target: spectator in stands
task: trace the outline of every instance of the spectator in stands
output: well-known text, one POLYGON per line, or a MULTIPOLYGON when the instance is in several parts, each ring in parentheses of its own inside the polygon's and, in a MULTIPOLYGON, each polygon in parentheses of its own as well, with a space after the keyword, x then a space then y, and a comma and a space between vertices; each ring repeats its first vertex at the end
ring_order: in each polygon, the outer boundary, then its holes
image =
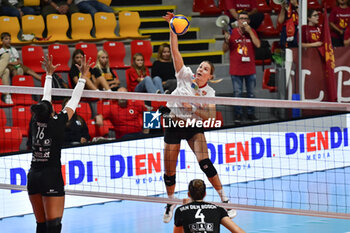
POLYGON ((7 69, 9 69, 10 74, 12 77, 16 75, 21 75, 26 74, 30 75, 36 79, 40 81, 41 80, 41 76, 28 67, 23 65, 20 60, 19 58, 19 54, 16 49, 12 46, 11 45, 11 35, 7 32, 3 32, 1 35, 2 47, 4 50, 8 52, 10 56, 8 66, 7 64, 7 69))
POLYGON ((302 26, 302 47, 306 48, 311 47, 318 47, 322 45, 323 44, 321 36, 322 32, 322 28, 318 26, 319 22, 319 14, 317 10, 312 9, 308 9, 307 16, 307 18, 308 24, 302 26))
POLYGON ((337 0, 337 4, 338 6, 333 8, 329 16, 329 23, 331 31, 331 33, 332 43, 334 47, 338 47, 343 46, 344 34, 345 30, 349 24, 350 22, 350 8, 348 5, 348 0, 337 0))
POLYGON ((75 0, 75 3, 79 10, 83 13, 87 13, 91 14, 92 18, 94 18, 94 14, 97 12, 101 12, 114 13, 113 9, 105 4, 100 2, 97 0, 75 0))
POLYGON ((163 87, 162 84, 162 80, 158 77, 156 77, 152 79, 150 76, 149 70, 144 64, 144 58, 142 54, 140 53, 135 53, 133 57, 133 62, 131 66, 127 71, 128 77, 125 78, 127 78, 128 86, 128 91, 142 92, 155 93, 164 93, 163 87))
MULTIPOLYGON (((80 65, 84 57, 84 53, 81 49, 77 49, 73 52, 72 59, 72 63, 71 68, 69 72, 69 77, 71 85, 72 83, 72 88, 74 88, 80 76, 80 72, 78 68, 77 68, 75 64, 76 64, 80 65)), ((92 70, 91 68, 90 71, 87 75, 90 78, 86 79, 85 89, 92 90, 99 90, 99 89, 103 90, 112 91, 111 90, 106 80, 103 76, 96 77, 92 75, 91 76, 92 70)))
POLYGON ((344 46, 349 47, 350 45, 350 24, 348 24, 348 26, 346 30, 345 29, 344 38, 344 46))
POLYGON ((33 15, 38 14, 39 7, 34 7, 24 6, 23 1, 24 0, 1 0, 1 10, 0 15, 10 16, 14 16, 18 18, 21 23, 21 17, 24 15, 33 15))
MULTIPOLYGON (((3 85, 10 85, 10 73, 8 69, 6 68, 8 64, 10 56, 8 52, 5 49, 1 48, 0 48, 0 76, 3 85)), ((5 93, 3 94, 4 102, 7 104, 13 104, 13 102, 10 94, 9 93, 5 93)))
POLYGON ((111 90, 116 91, 120 86, 120 82, 118 78, 112 71, 109 66, 109 60, 108 53, 104 50, 100 50, 97 55, 97 59, 95 67, 92 70, 92 75, 96 78, 100 77, 100 76, 104 77, 107 82, 108 83, 111 90))
MULTIPOLYGON (((65 134, 65 145, 71 145, 82 144, 88 142, 90 139, 90 137, 87 125, 84 119, 79 115, 75 112, 74 113, 71 119, 66 123, 65 134)), ((69 99, 65 99, 62 104, 62 109, 64 109, 69 99)))
MULTIPOLYGON (((235 97, 242 97, 243 87, 243 81, 245 82, 247 94, 247 98, 254 98, 254 89, 256 85, 256 72, 254 52, 254 46, 258 48, 260 47, 261 43, 254 29, 249 26, 249 17, 247 12, 243 11, 238 14, 238 27, 233 29, 231 35, 225 31, 225 39, 223 45, 223 51, 225 52, 230 51, 230 71, 233 87, 235 97)), ((238 125, 243 119, 243 114, 242 107, 235 106, 235 121, 238 125)), ((247 107, 247 118, 253 121, 257 121, 253 107, 247 107)))
MULTIPOLYGON (((124 139, 133 137, 137 136, 141 136, 149 133, 149 129, 143 129, 143 112, 148 110, 145 106, 143 101, 135 100, 128 100, 118 99, 120 100, 113 101, 108 109, 103 109, 103 116, 101 112, 96 117, 96 124, 102 126, 104 119, 109 119, 114 127, 115 135, 117 139, 123 138, 124 139)), ((127 88, 121 87, 117 90, 120 92, 127 92, 127 88)))
POLYGON ((232 24, 233 22, 235 28, 237 25, 238 15, 241 11, 245 11, 249 13, 248 14, 250 19, 250 25, 253 29, 257 29, 260 25, 264 19, 264 14, 260 12, 258 12, 257 7, 257 1, 255 0, 224 0, 224 4, 225 14, 229 16, 230 18, 230 24, 233 29, 232 24))
POLYGON ((44 4, 42 7, 42 11, 41 13, 43 16, 45 20, 46 18, 46 16, 50 14, 68 14, 68 19, 70 19, 70 15, 74 13, 79 12, 79 10, 75 4, 74 5, 73 0, 66 0, 68 1, 60 0, 43 0, 44 4))
POLYGON ((288 1, 284 1, 281 7, 281 10, 278 16, 277 20, 279 24, 283 24, 281 34, 280 40, 280 44, 282 49, 296 47, 298 47, 298 0, 290 0, 288 5, 288 1))
POLYGON ((177 85, 177 81, 175 75, 175 71, 172 60, 171 55, 170 46, 168 43, 164 43, 159 46, 157 60, 153 63, 151 71, 151 75, 153 79, 157 78, 157 77, 161 79, 162 80, 163 88, 165 91, 165 93, 170 93, 174 91, 176 89, 177 85))

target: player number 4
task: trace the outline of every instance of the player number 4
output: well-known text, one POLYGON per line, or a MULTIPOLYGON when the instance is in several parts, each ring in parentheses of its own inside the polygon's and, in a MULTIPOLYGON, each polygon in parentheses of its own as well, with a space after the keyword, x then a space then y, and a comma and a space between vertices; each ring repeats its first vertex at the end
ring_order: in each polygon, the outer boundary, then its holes
POLYGON ((201 213, 201 209, 198 209, 195 215, 195 218, 198 218, 202 220, 199 222, 204 222, 204 219, 205 217, 203 213, 201 213))

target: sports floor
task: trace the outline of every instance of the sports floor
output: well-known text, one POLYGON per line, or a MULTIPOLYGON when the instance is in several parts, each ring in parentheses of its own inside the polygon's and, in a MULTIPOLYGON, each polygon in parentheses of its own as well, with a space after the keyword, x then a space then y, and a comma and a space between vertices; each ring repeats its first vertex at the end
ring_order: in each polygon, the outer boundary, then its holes
MULTIPOLYGON (((159 233, 172 232, 173 225, 173 221, 167 224, 162 222, 162 216, 164 208, 164 204, 150 203, 144 203, 132 201, 122 201, 118 202, 111 202, 103 204, 86 206, 79 208, 70 208, 65 210, 63 220, 63 226, 62 233, 159 233)), ((264 232, 273 233, 341 233, 350 232, 350 220, 333 219, 291 215, 266 213, 243 211, 238 211, 238 216, 233 220, 247 232, 252 233, 264 232)), ((5 233, 35 233, 35 217, 32 214, 23 216, 6 218, 0 221, 0 232, 5 233)), ((226 228, 221 227, 221 232, 229 232, 226 228)))

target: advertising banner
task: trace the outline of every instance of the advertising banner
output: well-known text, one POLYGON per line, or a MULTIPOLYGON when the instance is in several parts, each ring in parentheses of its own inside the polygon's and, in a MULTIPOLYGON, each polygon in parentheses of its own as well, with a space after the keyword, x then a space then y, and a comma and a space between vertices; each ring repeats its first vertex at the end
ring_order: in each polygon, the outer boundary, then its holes
MULTIPOLYGON (((340 115, 260 125, 230 129, 213 130, 205 133, 210 158, 217 170, 223 185, 250 181, 343 167, 350 166, 349 131, 347 126, 350 121, 350 114, 340 115)), ((66 190, 77 190, 148 196, 166 193, 163 178, 164 171, 163 158, 163 150, 164 146, 163 137, 145 139, 62 149, 62 169, 64 176, 66 190)), ((31 153, 0 157, 0 183, 6 184, 27 185, 27 175, 30 165, 31 153)), ((210 184, 199 166, 195 156, 185 141, 183 140, 178 158, 176 179, 177 183, 176 191, 182 191, 187 190, 188 182, 195 178, 205 179, 208 186, 210 184)), ((3 205, 0 209, 0 218, 8 216, 19 215, 32 212, 27 193, 23 191, 7 190, 0 190, 0 201, 3 205)), ((96 203, 107 200, 92 198, 80 198, 67 196, 66 207, 96 203)))
MULTIPOLYGON (((301 96, 301 100, 329 101, 333 98, 329 98, 329 85, 326 73, 325 60, 317 48, 308 48, 302 50, 302 74, 301 79, 302 85, 302 89, 299 93, 299 85, 296 83, 298 79, 297 69, 295 69, 296 76, 292 76, 291 84, 301 96)), ((350 52, 349 48, 343 47, 338 47, 334 49, 335 65, 334 69, 336 84, 336 96, 337 102, 350 102, 350 52)), ((298 50, 293 47, 293 60, 295 64, 295 68, 298 67, 298 50)))

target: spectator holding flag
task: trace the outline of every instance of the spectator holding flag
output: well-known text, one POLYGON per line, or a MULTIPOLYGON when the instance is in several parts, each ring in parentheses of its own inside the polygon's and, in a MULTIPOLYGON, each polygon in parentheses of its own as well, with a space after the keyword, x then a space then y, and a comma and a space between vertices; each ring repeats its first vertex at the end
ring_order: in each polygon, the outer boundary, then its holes
POLYGON ((291 0, 289 1, 284 1, 282 5, 281 6, 281 10, 278 16, 277 20, 279 24, 283 24, 283 25, 280 38, 280 44, 283 49, 287 48, 298 47, 298 14, 298 0, 291 0))
POLYGON ((323 34, 324 50, 325 66, 326 80, 326 84, 328 88, 327 93, 328 91, 328 101, 332 102, 336 102, 337 100, 337 95, 336 82, 334 70, 335 66, 334 50, 332 44, 331 36, 330 31, 330 26, 328 21, 326 8, 324 8, 324 19, 323 28, 324 26, 323 34))
POLYGON ((318 47, 322 45, 323 44, 321 36, 322 36, 322 29, 319 25, 319 14, 317 10, 312 9, 308 9, 307 16, 308 24, 302 26, 302 47, 306 48, 313 47, 318 47))

